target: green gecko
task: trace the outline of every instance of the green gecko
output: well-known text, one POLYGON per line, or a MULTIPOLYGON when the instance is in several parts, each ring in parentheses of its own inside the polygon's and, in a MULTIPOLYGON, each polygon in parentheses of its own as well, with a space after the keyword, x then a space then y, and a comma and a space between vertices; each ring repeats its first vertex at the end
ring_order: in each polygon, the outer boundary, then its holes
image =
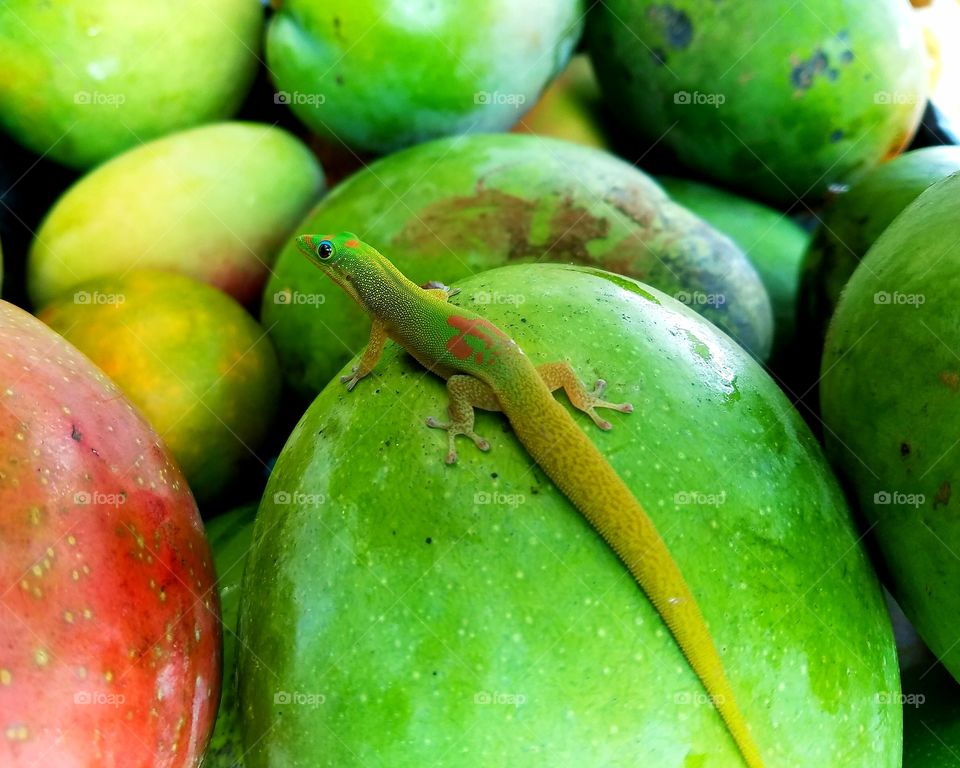
POLYGON ((427 418, 427 426, 448 431, 447 464, 456 462, 455 438, 464 434, 482 451, 489 450, 489 443, 474 431, 474 409, 503 412, 528 453, 620 557, 660 614, 718 710, 749 768, 761 768, 764 764, 736 701, 704 618, 684 578, 652 521, 619 476, 552 393, 562 388, 574 406, 587 414, 601 430, 612 426, 595 411, 600 407, 630 413, 633 406, 601 400, 606 382, 599 380, 592 391, 587 391, 566 361, 534 365, 508 335, 473 311, 447 303, 453 292, 436 282, 420 287, 405 277, 387 258, 349 232, 336 235, 301 235, 296 239, 300 250, 369 314, 373 322, 369 342, 351 374, 340 378, 349 391, 376 366, 388 337, 406 349, 423 367, 447 380, 449 423, 427 418))

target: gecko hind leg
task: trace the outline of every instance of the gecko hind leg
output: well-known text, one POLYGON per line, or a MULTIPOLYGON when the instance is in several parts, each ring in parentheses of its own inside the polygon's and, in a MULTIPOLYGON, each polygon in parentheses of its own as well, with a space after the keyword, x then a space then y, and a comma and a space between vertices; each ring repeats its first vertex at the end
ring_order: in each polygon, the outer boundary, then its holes
POLYGON ((448 452, 445 458, 446 464, 454 464, 457 459, 455 440, 457 435, 464 435, 470 438, 481 451, 487 451, 490 447, 489 442, 474 431, 475 408, 491 411, 500 411, 499 402, 494 392, 487 384, 469 375, 456 374, 450 377, 447 381, 449 422, 441 422, 431 416, 425 420, 428 427, 448 430, 448 452))
POLYGON ((593 390, 588 392, 568 362, 545 363, 537 367, 538 372, 548 388, 552 391, 562 388, 573 406, 588 415, 600 429, 608 430, 613 426, 596 412, 595 408, 608 408, 624 413, 631 413, 634 407, 628 403, 614 403, 600 399, 606 387, 606 382, 602 379, 597 380, 593 390))

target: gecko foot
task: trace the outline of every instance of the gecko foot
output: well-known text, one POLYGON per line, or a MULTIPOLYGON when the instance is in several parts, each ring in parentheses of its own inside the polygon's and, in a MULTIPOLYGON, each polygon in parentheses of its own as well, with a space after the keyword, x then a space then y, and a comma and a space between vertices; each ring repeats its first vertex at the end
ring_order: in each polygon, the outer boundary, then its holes
POLYGON ((447 430, 448 434, 448 452, 445 458, 446 464, 454 464, 457 460, 457 453, 455 447, 455 439, 457 435, 464 435, 470 438, 479 450, 486 451, 490 450, 490 445, 488 441, 479 435, 472 429, 472 425, 469 426, 452 422, 441 422, 433 417, 428 417, 425 421, 426 425, 431 428, 447 430))

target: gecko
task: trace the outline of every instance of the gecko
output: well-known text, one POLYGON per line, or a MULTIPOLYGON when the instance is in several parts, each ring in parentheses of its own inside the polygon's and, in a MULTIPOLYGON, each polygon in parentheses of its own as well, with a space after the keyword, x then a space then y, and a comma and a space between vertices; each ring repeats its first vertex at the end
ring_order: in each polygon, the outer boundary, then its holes
POLYGON ((606 382, 598 380, 591 391, 584 386, 568 362, 533 363, 510 336, 477 313, 447 301, 456 291, 436 282, 420 286, 408 279, 382 254, 350 233, 331 235, 302 234, 296 238, 298 249, 352 298, 372 319, 369 341, 353 370, 339 379, 349 392, 374 369, 388 340, 398 343, 427 370, 447 380, 449 421, 427 418, 426 426, 447 431, 447 465, 457 462, 456 437, 465 435, 483 452, 491 445, 475 431, 475 409, 503 413, 526 451, 620 558, 658 612, 722 718, 748 768, 762 768, 764 764, 745 719, 738 706, 718 652, 699 607, 683 575, 649 516, 621 478, 553 394, 562 388, 573 406, 586 414, 604 431, 612 426, 596 409, 632 412, 632 405, 602 400, 606 382))

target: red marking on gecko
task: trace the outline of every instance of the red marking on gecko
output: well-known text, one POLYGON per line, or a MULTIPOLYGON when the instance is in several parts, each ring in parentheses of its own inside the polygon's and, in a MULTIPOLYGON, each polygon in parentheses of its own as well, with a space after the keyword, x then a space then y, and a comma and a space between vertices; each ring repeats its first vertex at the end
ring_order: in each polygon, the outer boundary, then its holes
POLYGON ((355 248, 359 246, 359 241, 356 239, 350 239, 345 241, 344 245, 349 248, 355 248))
MULTIPOLYGON (((499 329, 487 320, 480 318, 470 319, 456 315, 452 315, 447 318, 447 324, 461 331, 449 339, 446 346, 448 351, 460 360, 465 360, 472 355, 477 363, 482 363, 484 358, 483 352, 477 352, 467 343, 466 338, 471 337, 478 339, 491 353, 494 348, 494 338, 506 338, 499 329)), ((496 356, 492 355, 487 363, 492 364, 496 356)))

